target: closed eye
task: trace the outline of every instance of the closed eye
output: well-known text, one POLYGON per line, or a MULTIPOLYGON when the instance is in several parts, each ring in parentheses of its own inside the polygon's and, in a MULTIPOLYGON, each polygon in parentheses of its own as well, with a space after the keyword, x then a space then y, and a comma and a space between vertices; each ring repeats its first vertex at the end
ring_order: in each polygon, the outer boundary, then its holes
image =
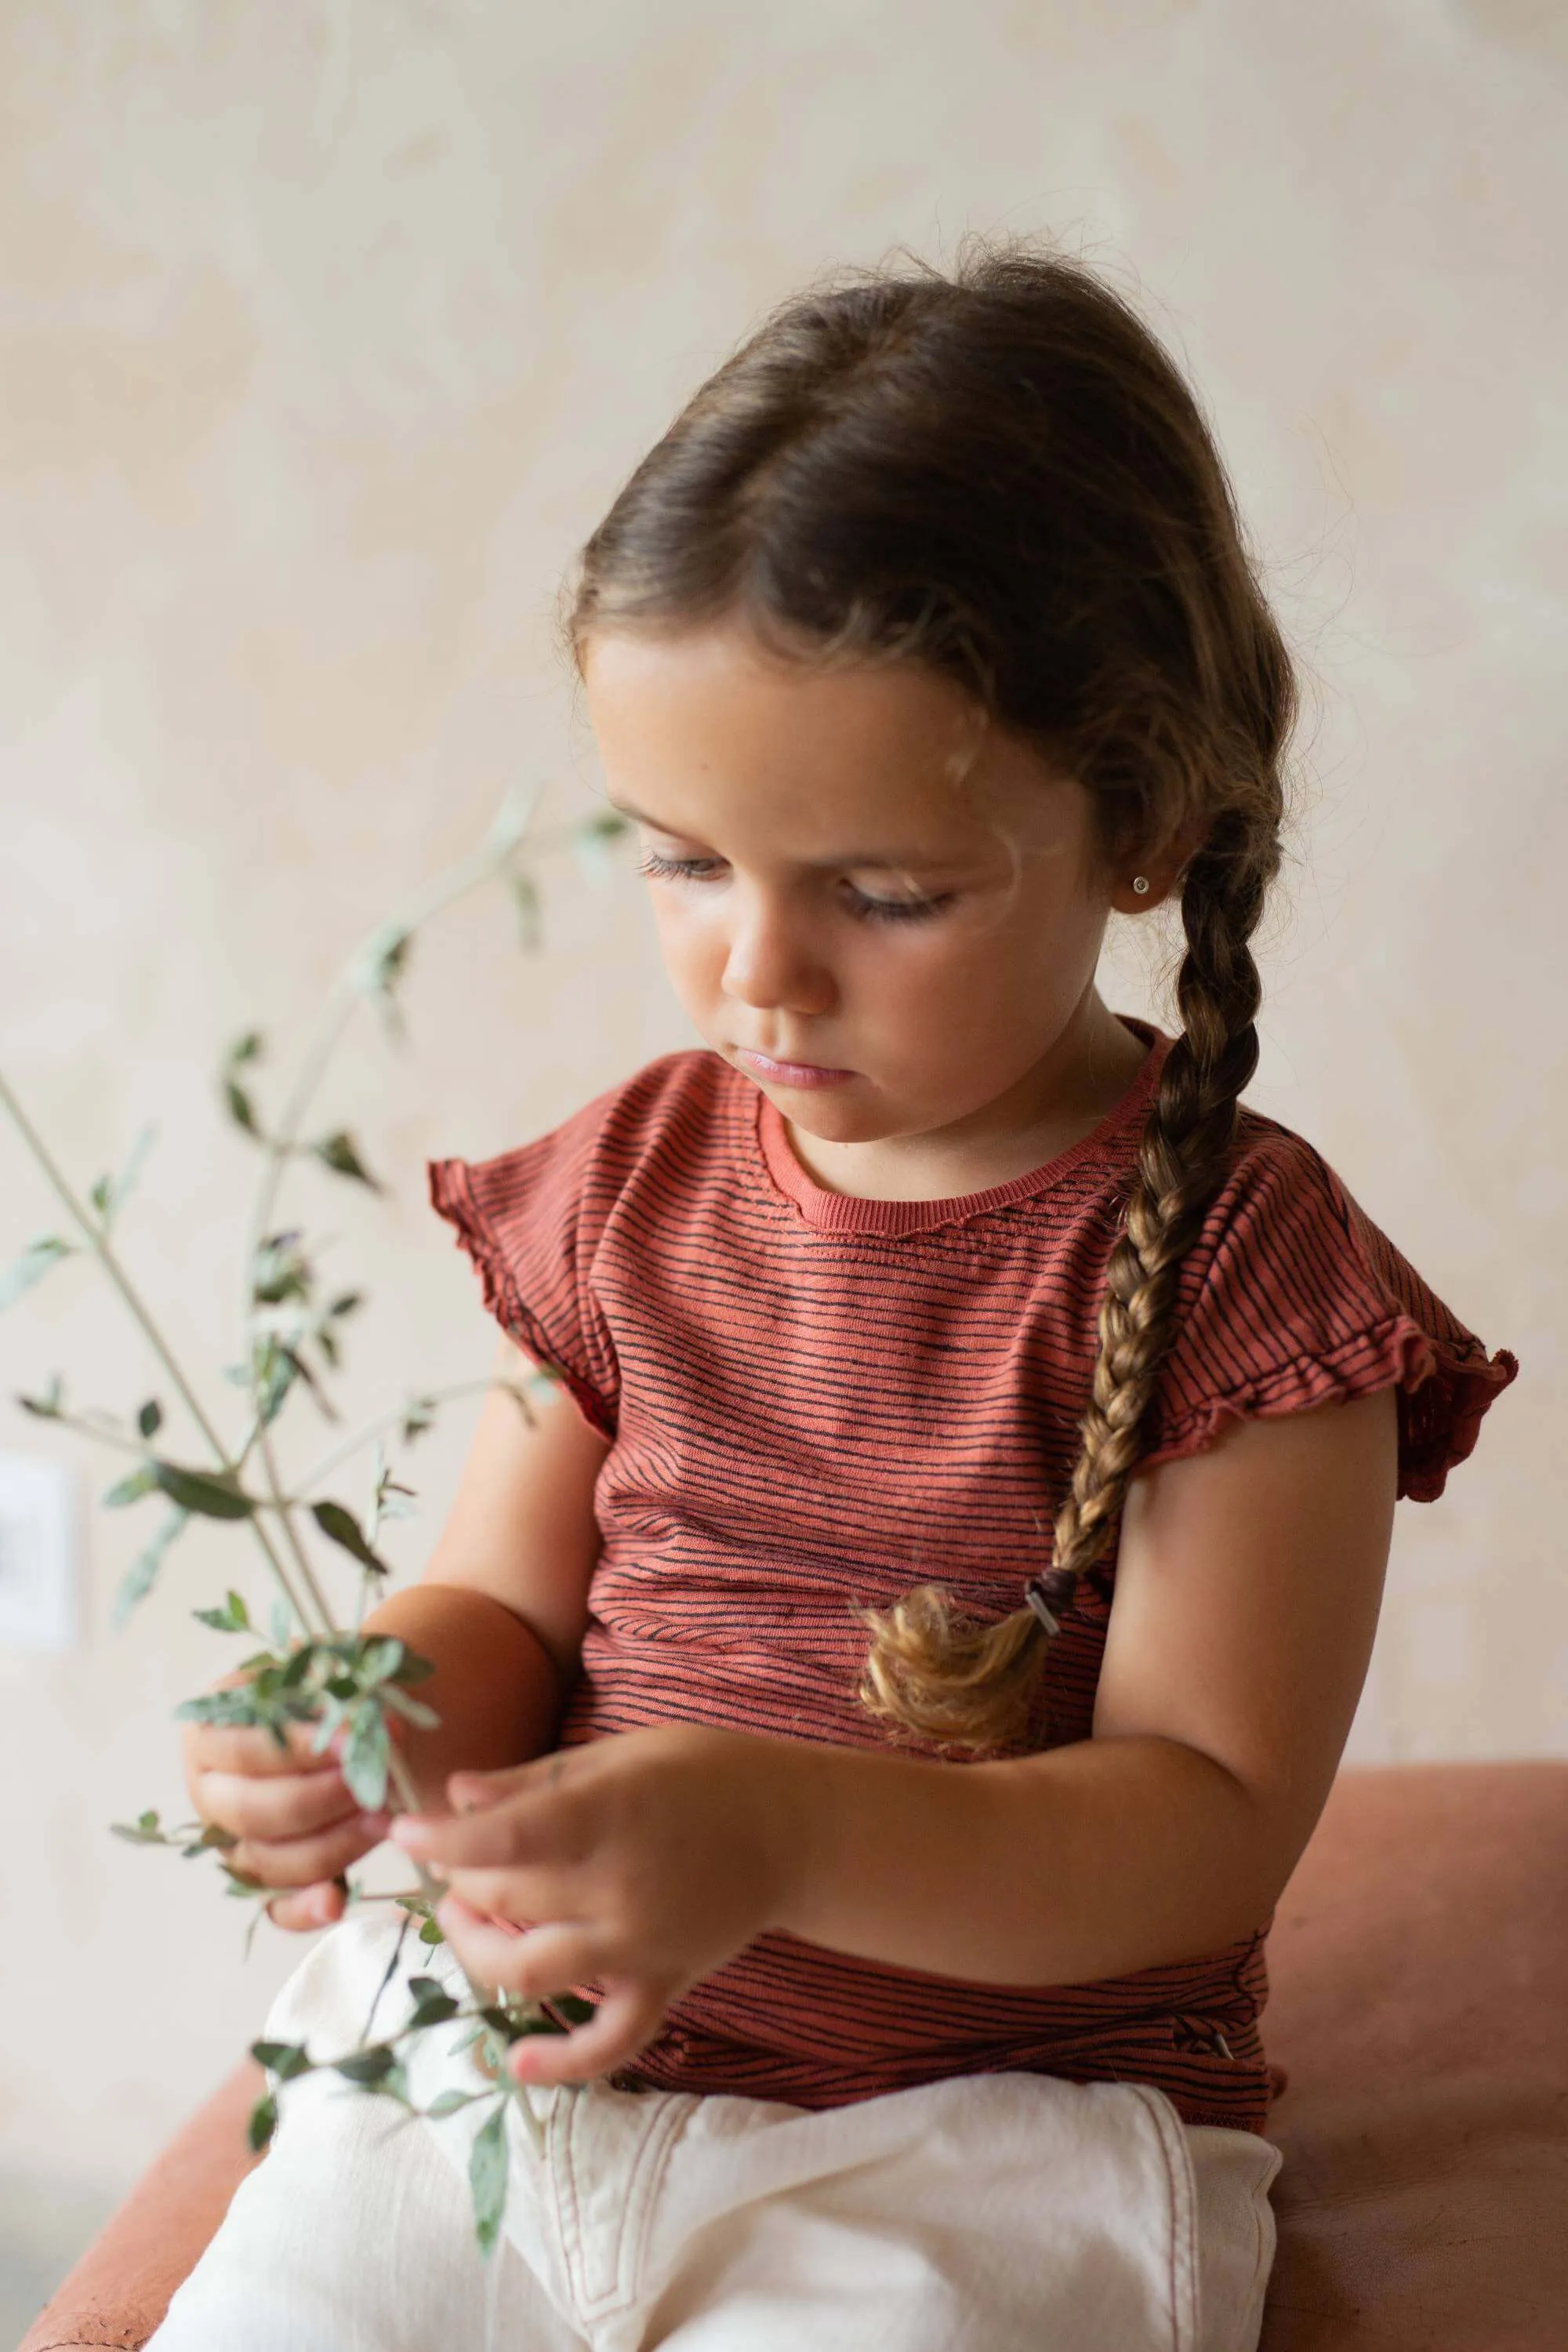
POLYGON ((647 849, 641 856, 636 870, 646 878, 708 879, 721 867, 722 861, 712 858, 673 858, 647 849))
MULTIPOLYGON (((927 919, 951 904, 956 893, 947 892, 922 896, 879 897, 846 881, 844 887, 847 908, 857 919, 875 921, 909 922, 927 919)), ((636 870, 646 878, 702 882, 713 879, 723 870, 724 860, 710 857, 672 857, 654 850, 646 850, 636 870)))

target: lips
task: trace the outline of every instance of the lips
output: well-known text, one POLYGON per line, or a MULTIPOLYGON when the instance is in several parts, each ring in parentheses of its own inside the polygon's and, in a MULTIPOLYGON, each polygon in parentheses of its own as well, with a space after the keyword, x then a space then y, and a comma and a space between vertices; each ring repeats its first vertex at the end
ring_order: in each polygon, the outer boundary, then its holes
POLYGON ((753 1076, 772 1085, 804 1090, 815 1090, 843 1085, 857 1075, 849 1070, 778 1058, 744 1046, 736 1049, 741 1064, 753 1076))

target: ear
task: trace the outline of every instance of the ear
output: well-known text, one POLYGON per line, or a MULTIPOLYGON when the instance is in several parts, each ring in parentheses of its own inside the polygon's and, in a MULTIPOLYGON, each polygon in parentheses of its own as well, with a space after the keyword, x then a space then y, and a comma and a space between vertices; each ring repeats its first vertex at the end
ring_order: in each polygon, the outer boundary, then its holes
POLYGON ((1201 844, 1202 835, 1184 832, 1155 849, 1121 860, 1110 890, 1110 906, 1115 912, 1131 915, 1145 914, 1165 902, 1176 888, 1186 866, 1201 844), (1148 886, 1141 891, 1134 887, 1137 879, 1148 886))

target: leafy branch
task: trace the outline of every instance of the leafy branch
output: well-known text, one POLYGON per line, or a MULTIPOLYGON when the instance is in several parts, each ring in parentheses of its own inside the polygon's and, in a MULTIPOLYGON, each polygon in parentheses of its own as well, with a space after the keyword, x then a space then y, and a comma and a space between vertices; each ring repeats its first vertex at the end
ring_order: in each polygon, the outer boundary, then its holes
MULTIPOLYGON (((481 885, 500 880, 511 893, 524 945, 538 945, 541 896, 528 858, 567 845, 597 874, 624 823, 608 813, 549 835, 532 830, 534 795, 512 795, 473 855, 431 882, 367 938, 340 973, 275 1119, 264 1113, 256 1082, 268 1059, 263 1033, 249 1029, 230 1045, 219 1066, 219 1094, 231 1122, 263 1155, 243 1248, 243 1358, 226 1376, 246 1394, 246 1427, 228 1443, 126 1268, 113 1234, 153 1146, 145 1129, 119 1174, 100 1177, 80 1198, 0 1071, 0 1103, 64 1211, 65 1230, 37 1236, 0 1277, 0 1309, 17 1302, 68 1259, 92 1258, 136 1326, 197 1441, 197 1460, 168 1443, 163 1402, 148 1396, 128 1419, 68 1403, 60 1376, 17 1402, 33 1418, 56 1423, 131 1460, 100 1499, 115 1511, 156 1498, 163 1513, 124 1578, 112 1610, 118 1625, 153 1591, 169 1553, 194 1521, 244 1529, 259 1552, 278 1595, 265 1639, 224 1683, 175 1710, 184 1721, 260 1729, 283 1747, 307 1729, 314 1754, 335 1748, 348 1789, 365 1811, 414 1808, 417 1798, 396 1735, 432 1728, 438 1718, 416 1692, 433 1669, 397 1639, 361 1630, 366 1601, 391 1574, 379 1546, 382 1525, 413 1511, 415 1491, 394 1473, 387 1443, 415 1444, 447 1401, 500 1387, 528 1417, 543 1380, 468 1381, 416 1395, 334 1445, 293 1492, 281 1475, 275 1436, 284 1412, 301 1396, 330 1423, 340 1420, 331 1388, 342 1364, 345 1328, 364 1303, 359 1290, 322 1287, 305 1233, 279 1215, 284 1179, 302 1160, 374 1194, 384 1189, 352 1131, 310 1116, 327 1070, 362 1008, 373 1009, 394 1041, 404 1034, 400 992, 418 933, 430 919, 481 885), (322 1485, 372 1447, 369 1504, 363 1517, 322 1485), (331 1561, 352 1563, 357 1585, 351 1623, 332 1607, 325 1577, 331 1561)), ((411 2036, 456 2023, 484 2048, 495 2091, 445 2095, 424 2112, 436 2116, 489 2098, 493 2109, 475 2138, 470 2167, 479 2242, 487 2252, 495 2243, 505 2200, 507 2105, 539 2140, 533 2112, 505 2074, 505 2049, 523 2034, 563 2032, 591 2011, 570 1995, 543 2005, 509 2000, 471 1984, 460 2001, 430 1977, 410 1979, 411 2012, 399 2034, 373 2042, 374 2010, 358 2047, 328 2063, 288 2044, 256 2045, 272 2082, 250 2122, 253 2146, 270 2137, 280 2085, 325 2063, 369 2094, 408 2100, 401 2051, 411 2036)), ((114 1830, 132 1843, 216 1859, 227 1892, 253 1904, 252 1930, 272 1892, 232 1863, 233 1839, 201 1822, 167 1829, 153 1810, 114 1830)), ((396 1897, 425 1946, 439 1945, 439 1885, 416 1864, 417 1888, 396 1897)), ((246 1600, 231 1589, 221 1603, 194 1612, 214 1633, 258 1636, 246 1600)), ((344 1882, 351 1901, 380 1900, 344 1882)), ((402 1935, 381 1990, 396 1972, 402 1935)))

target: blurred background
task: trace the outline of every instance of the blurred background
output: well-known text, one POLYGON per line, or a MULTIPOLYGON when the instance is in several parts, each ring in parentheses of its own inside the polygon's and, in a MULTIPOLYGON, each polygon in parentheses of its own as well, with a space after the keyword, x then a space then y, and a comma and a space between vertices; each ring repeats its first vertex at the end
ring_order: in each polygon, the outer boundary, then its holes
MULTIPOLYGON (((158 1141, 123 1229, 125 1258, 227 1426, 252 1148, 221 1118, 214 1072, 237 1033, 266 1031, 258 1096, 271 1104, 334 971, 367 927, 479 835, 507 786, 541 784, 555 822, 593 812, 597 776, 552 633, 557 579, 620 480, 685 395, 765 307, 825 266, 909 247, 940 260, 967 230, 1055 235, 1134 292, 1207 400, 1307 685, 1292 863, 1269 937, 1259 1106, 1308 1133, 1452 1307, 1524 1370, 1439 1506, 1401 1512, 1389 1603, 1352 1752, 1362 1760, 1562 1754, 1568 1746, 1568 1588, 1556 1380, 1564 1323, 1563 634, 1568 496, 1563 395, 1568 0, 796 0, 785 10, 734 0, 4 0, 0 38, 0 1058, 69 1171, 84 1185, 153 1123, 158 1141)), ((210 1870, 115 1843, 104 1826, 152 1804, 183 1814, 170 1709, 234 1657, 187 1614, 233 1581, 263 1599, 235 1538, 198 1529, 126 1633, 110 1632, 109 1602, 155 1510, 88 1514, 114 1467, 10 1403, 58 1369, 82 1401, 122 1411, 166 1385, 90 1268, 61 1269, 0 1322, 0 1454, 69 1464, 83 1507, 57 1649, 0 1643, 7 1903, 0 1990, 0 2318, 21 2322, 172 2125, 235 2060, 294 1952, 267 1929, 242 1965, 243 1912, 217 1899, 210 1870)), ((523 954, 504 894, 478 898, 419 942, 402 1052, 364 1024, 322 1098, 393 1189, 383 1202, 307 1170, 287 1198, 372 1302, 347 1333, 353 1410, 486 1370, 492 1343, 468 1272, 422 1202, 426 1155, 489 1153, 539 1131, 685 1033, 660 979, 634 879, 561 854, 545 868, 543 947, 523 954)), ((405 1460, 422 1512, 388 1538, 408 1573, 429 1541, 472 1418, 462 1408, 405 1460)), ((0 1260, 58 1222, 39 1177, 0 1124, 0 1260)), ((1160 954, 1141 934, 1111 948, 1113 1000, 1157 1010, 1160 954)))

